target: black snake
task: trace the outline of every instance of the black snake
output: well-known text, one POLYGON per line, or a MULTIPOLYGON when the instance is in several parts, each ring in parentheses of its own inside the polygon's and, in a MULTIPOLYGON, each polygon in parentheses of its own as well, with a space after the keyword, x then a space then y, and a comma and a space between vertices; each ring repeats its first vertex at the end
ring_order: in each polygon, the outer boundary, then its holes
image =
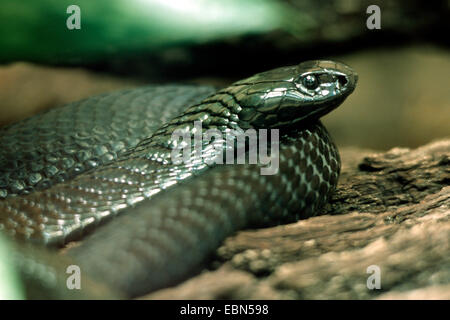
MULTIPOLYGON (((132 297, 175 284, 199 270, 206 259, 226 237, 241 228, 285 223, 312 216, 326 202, 337 184, 340 167, 339 153, 318 118, 340 105, 356 86, 357 76, 347 65, 330 61, 307 61, 296 66, 280 68, 258 74, 218 91, 210 87, 180 85, 152 86, 97 96, 52 110, 1 129, 0 144, 0 224, 0 230, 14 238, 19 245, 14 261, 25 279, 29 296, 45 297, 50 291, 59 292, 50 297, 66 296, 64 275, 53 271, 70 263, 80 266, 82 275, 89 279, 82 295, 87 296, 103 287, 123 297, 132 297), (192 151, 188 162, 174 163, 171 152, 178 143, 171 135, 177 129, 192 136, 214 128, 225 140, 234 134, 230 141, 236 143, 235 130, 258 129, 279 129, 279 151, 273 149, 271 155, 279 158, 279 168, 274 175, 261 175, 262 164, 214 165, 207 161, 218 154, 211 141, 201 141, 202 157, 192 151), (56 254, 37 245, 60 246, 88 235, 80 245, 70 248, 56 258, 56 254), (194 125, 194 121, 201 121, 201 132, 194 125)), ((232 144, 218 144, 221 152, 229 149, 232 144)))

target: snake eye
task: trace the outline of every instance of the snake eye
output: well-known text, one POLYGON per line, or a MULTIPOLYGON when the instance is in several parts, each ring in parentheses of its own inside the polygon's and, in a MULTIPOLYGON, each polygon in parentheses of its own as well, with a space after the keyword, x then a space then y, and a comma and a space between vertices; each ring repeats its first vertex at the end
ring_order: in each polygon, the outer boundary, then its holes
POLYGON ((308 89, 313 90, 317 88, 319 84, 318 80, 315 75, 309 74, 302 78, 302 85, 308 89))

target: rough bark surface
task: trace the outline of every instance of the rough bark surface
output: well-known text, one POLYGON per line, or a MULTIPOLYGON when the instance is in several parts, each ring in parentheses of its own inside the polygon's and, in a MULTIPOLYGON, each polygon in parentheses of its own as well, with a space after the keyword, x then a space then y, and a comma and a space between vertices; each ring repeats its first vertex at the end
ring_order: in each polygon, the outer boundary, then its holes
POLYGON ((227 239, 217 251, 208 269, 178 286, 158 291, 142 298, 149 299, 390 299, 450 299, 450 139, 443 139, 415 149, 396 148, 384 153, 352 148, 341 149, 343 165, 339 186, 329 205, 323 209, 322 215, 295 223, 264 229, 242 231, 227 239), (380 281, 381 289, 368 290, 367 285, 368 278, 374 273, 367 273, 367 267, 377 265, 381 272, 380 281))

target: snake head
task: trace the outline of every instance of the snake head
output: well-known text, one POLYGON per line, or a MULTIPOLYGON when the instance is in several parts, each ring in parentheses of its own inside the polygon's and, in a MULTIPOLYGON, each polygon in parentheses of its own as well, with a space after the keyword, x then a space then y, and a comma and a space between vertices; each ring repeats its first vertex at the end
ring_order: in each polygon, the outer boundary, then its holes
POLYGON ((257 74, 251 77, 233 84, 236 99, 243 109, 238 115, 241 121, 241 127, 268 128, 273 128, 289 126, 298 126, 302 123, 315 121, 340 105, 355 88, 358 76, 351 68, 344 64, 332 61, 313 60, 301 63, 295 66, 278 68, 273 70, 257 74))

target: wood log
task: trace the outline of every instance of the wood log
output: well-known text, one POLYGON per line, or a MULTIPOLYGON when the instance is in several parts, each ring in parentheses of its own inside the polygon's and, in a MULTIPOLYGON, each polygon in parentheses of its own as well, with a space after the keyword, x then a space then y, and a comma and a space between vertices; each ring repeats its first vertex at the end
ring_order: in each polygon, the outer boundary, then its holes
POLYGON ((354 148, 342 148, 341 153, 343 164, 339 185, 329 204, 322 210, 321 215, 291 224, 262 229, 242 231, 228 238, 218 250, 209 266, 200 274, 175 287, 158 291, 141 298, 148 299, 387 299, 450 299, 450 139, 443 139, 415 149, 395 148, 387 152, 376 152, 354 148), (374 265, 380 269, 380 289, 369 289, 367 283, 372 274, 367 268, 374 265))

